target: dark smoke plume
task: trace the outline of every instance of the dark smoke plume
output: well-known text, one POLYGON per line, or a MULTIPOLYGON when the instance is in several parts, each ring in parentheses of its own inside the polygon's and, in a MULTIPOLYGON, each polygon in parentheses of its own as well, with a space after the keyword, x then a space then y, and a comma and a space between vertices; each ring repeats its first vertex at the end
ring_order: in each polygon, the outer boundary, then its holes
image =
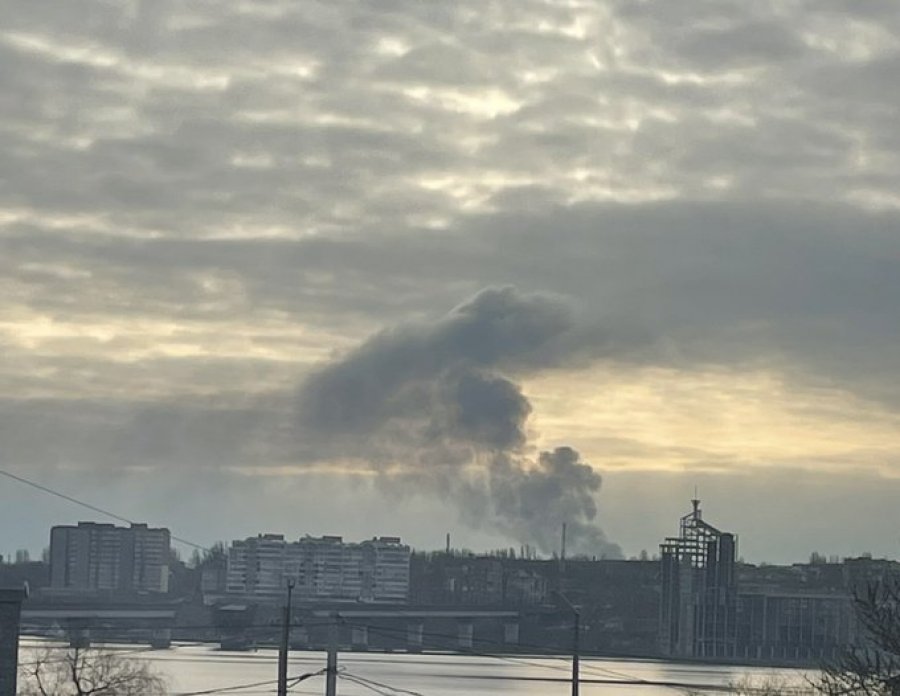
POLYGON ((558 365, 578 353, 584 338, 572 309, 561 299, 542 295, 527 295, 506 287, 486 289, 436 322, 405 325, 378 333, 347 355, 313 375, 300 390, 301 435, 329 456, 362 458, 392 477, 394 483, 401 481, 454 497, 467 522, 497 527, 516 540, 535 545, 547 552, 557 549, 562 522, 567 522, 572 552, 616 557, 621 553, 594 523, 597 512, 595 497, 601 486, 601 478, 572 448, 562 447, 530 457, 526 427, 532 406, 511 377, 558 365))

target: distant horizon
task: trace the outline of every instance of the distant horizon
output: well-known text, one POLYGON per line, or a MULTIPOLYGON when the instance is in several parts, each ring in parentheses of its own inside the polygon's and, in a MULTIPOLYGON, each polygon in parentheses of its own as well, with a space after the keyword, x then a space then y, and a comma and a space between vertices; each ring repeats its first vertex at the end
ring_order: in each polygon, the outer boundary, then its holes
MULTIPOLYGON (((283 536, 286 542, 298 541, 308 537, 318 539, 325 537, 339 537, 346 543, 359 543, 383 537, 399 538, 402 544, 409 546, 411 553, 445 553, 446 546, 431 548, 416 546, 407 542, 402 535, 380 532, 364 537, 351 537, 347 535, 326 532, 319 534, 303 534, 291 536, 276 530, 266 530, 228 539, 222 538, 213 540, 203 545, 208 549, 219 543, 225 544, 226 551, 231 543, 269 534, 283 536)), ((877 556, 868 551, 861 551, 855 554, 832 554, 819 550, 814 550, 802 558, 774 561, 745 559, 739 552, 736 562, 756 566, 777 566, 829 564, 841 564, 848 560, 867 559, 900 562, 897 557, 877 556), (817 554, 825 561, 812 561, 812 556, 817 554)), ((559 549, 545 554, 532 547, 532 551, 537 555, 533 558, 521 556, 520 551, 525 545, 503 545, 482 548, 458 547, 453 544, 453 533, 451 532, 451 552, 470 553, 476 556, 493 556, 514 551, 516 560, 554 561, 560 558, 559 549)), ((642 549, 635 553, 625 554, 620 558, 592 558, 590 554, 566 554, 566 560, 579 561, 607 560, 630 561, 659 561, 659 546, 650 549, 642 549), (639 557, 644 551, 648 554, 646 560, 639 557)), ((41 561, 43 554, 49 550, 50 527, 47 531, 47 544, 36 551, 32 548, 19 547, 7 553, 1 553, 4 563, 11 563, 19 551, 25 550, 29 553, 30 561, 41 561)), ((173 540, 171 547, 183 563, 188 563, 195 547, 173 540)), ((80 519, 76 521, 51 526, 74 526, 80 523, 98 523, 127 526, 124 522, 117 520, 80 519)), ((135 521, 135 524, 147 524, 152 528, 172 529, 163 524, 135 521)))

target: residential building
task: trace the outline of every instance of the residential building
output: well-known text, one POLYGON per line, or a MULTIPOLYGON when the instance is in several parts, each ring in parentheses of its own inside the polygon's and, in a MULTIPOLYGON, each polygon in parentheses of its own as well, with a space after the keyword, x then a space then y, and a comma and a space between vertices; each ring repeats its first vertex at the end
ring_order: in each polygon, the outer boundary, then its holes
POLYGON ((399 537, 379 537, 362 544, 364 569, 372 574, 365 577, 365 587, 364 598, 373 600, 377 598, 382 601, 404 602, 408 600, 410 580, 410 548, 402 544, 399 537))
POLYGON ((145 524, 133 524, 129 527, 117 527, 111 524, 87 522, 79 522, 77 526, 56 526, 51 529, 50 558, 50 586, 51 590, 80 592, 89 591, 140 592, 164 593, 168 591, 170 545, 170 534, 167 528, 150 528, 145 524))
POLYGON ((281 595, 285 587, 284 571, 285 561, 285 541, 283 535, 263 534, 240 541, 234 541, 228 551, 228 570, 226 580, 226 591, 230 593, 268 595, 281 595))
POLYGON ((409 594, 409 548, 396 537, 380 537, 359 543, 345 543, 340 536, 306 537, 288 543, 282 535, 265 534, 233 542, 229 549, 226 585, 227 593, 274 598, 282 597, 288 580, 294 581, 294 595, 299 601, 316 599, 385 602, 406 602, 409 594))

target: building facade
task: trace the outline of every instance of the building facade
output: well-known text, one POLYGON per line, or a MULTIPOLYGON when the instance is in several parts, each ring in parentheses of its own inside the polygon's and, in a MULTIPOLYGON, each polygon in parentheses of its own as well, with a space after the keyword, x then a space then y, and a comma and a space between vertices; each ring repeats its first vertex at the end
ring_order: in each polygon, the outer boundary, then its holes
POLYGON ((267 534, 233 542, 229 548, 226 587, 228 593, 265 598, 281 598, 290 579, 294 584, 294 596, 301 600, 343 600, 402 603, 408 600, 409 582, 410 550, 398 537, 380 537, 359 543, 346 543, 339 536, 305 537, 297 541, 287 542, 282 535, 267 534))
POLYGON ((757 660, 762 662, 811 663, 833 660, 843 654, 847 647, 858 644, 861 637, 852 599, 847 593, 792 592, 770 588, 739 592, 738 597, 738 636, 736 657, 747 660, 757 660))
POLYGON ((27 588, 20 588, 8 589, 0 588, 0 696, 15 696, 17 692, 16 684, 18 660, 18 646, 21 604, 28 595, 27 588))
POLYGON ((77 526, 56 526, 51 529, 50 556, 50 588, 54 590, 79 592, 94 591, 163 593, 168 591, 170 547, 170 534, 167 528, 150 528, 145 524, 133 524, 129 527, 117 527, 111 524, 79 522, 77 526))

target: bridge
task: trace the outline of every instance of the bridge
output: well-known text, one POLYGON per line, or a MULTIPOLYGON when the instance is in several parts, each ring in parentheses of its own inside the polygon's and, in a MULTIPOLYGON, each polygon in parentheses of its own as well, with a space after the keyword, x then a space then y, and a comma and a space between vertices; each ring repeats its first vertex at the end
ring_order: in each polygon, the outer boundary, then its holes
POLYGON ((101 605, 62 603, 31 604, 25 603, 21 613, 21 632, 65 637, 72 647, 88 647, 92 640, 106 641, 148 642, 152 647, 165 648, 170 647, 176 616, 176 606, 134 604, 122 605, 101 605))
POLYGON ((519 646, 520 612, 515 610, 498 610, 483 608, 461 608, 361 607, 357 605, 350 607, 335 607, 327 609, 314 609, 306 613, 306 626, 302 621, 297 630, 297 643, 324 646, 328 630, 336 630, 338 644, 354 650, 374 649, 419 652, 428 650, 476 652, 478 643, 490 644, 492 650, 516 651, 519 646))

